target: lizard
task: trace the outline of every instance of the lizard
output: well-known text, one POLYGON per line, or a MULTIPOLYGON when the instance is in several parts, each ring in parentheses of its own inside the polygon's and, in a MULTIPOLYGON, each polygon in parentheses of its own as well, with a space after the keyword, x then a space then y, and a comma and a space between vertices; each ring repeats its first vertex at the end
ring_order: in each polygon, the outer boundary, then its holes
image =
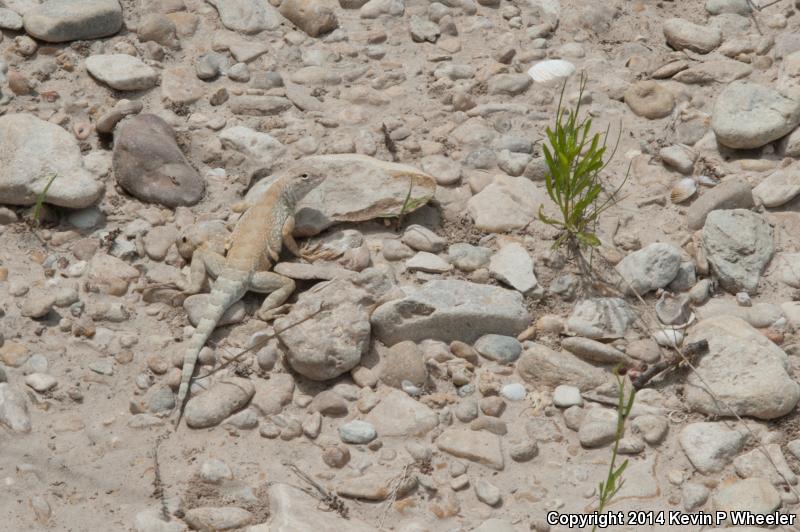
POLYGON ((302 165, 295 168, 272 184, 260 199, 248 208, 240 218, 230 238, 225 257, 201 245, 192 253, 189 280, 177 285, 186 295, 199 293, 208 276, 215 278, 207 305, 186 348, 176 404, 177 414, 175 428, 180 424, 198 356, 225 311, 249 291, 268 294, 256 315, 266 321, 274 318, 281 307, 295 290, 295 282, 290 278, 268 270, 277 262, 283 245, 296 256, 303 256, 292 235, 295 224, 294 214, 297 203, 308 193, 324 181, 326 175, 311 165, 302 165))

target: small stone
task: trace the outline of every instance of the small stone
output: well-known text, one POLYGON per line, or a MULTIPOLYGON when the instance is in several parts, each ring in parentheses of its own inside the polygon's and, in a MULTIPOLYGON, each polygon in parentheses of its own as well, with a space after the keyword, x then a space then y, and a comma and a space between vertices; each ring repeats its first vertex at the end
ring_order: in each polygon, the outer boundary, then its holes
POLYGON ((487 466, 496 470, 503 470, 504 462, 500 437, 487 431, 481 431, 477 432, 469 430, 451 428, 444 431, 436 441, 437 447, 441 450, 459 458, 464 458, 487 466))
POLYGON ((25 377, 25 384, 41 394, 53 388, 58 384, 56 378, 51 375, 42 373, 33 373, 25 377))
POLYGON ((137 58, 126 54, 111 54, 107 55, 93 55, 86 59, 86 68, 93 77, 114 89, 122 91, 133 91, 146 90, 154 87, 158 79, 158 74, 153 68, 147 65, 137 58))
POLYGON ((37 290, 28 295, 21 309, 22 316, 28 317, 34 319, 39 319, 44 317, 49 314, 55 303, 55 294, 37 290))
POLYGON ((405 263, 409 271, 420 271, 430 273, 443 273, 452 270, 453 266, 443 259, 436 255, 426 252, 419 252, 408 260, 405 263))
POLYGON ((90 40, 109 36, 118 32, 123 24, 123 16, 122 9, 117 0, 84 0, 77 2, 70 0, 48 0, 26 11, 23 17, 25 31, 30 35, 40 40, 55 43, 79 40, 90 40))
POLYGON ((672 18, 665 21, 663 25, 663 31, 668 44, 673 48, 677 50, 682 50, 686 49, 703 54, 707 53, 719 46, 722 41, 722 33, 717 27, 711 26, 703 26, 692 23, 687 20, 679 18, 672 18))
POLYGON ((210 459, 203 462, 200 472, 201 477, 205 482, 213 484, 218 484, 226 480, 233 480, 233 474, 227 464, 217 459, 210 459))
POLYGON ((655 81, 644 80, 635 82, 625 91, 624 98, 625 102, 636 115, 651 119, 658 119, 670 115, 675 104, 675 99, 672 93, 655 81))
POLYGON ((479 401, 479 406, 481 411, 488 416, 496 417, 500 417, 505 410, 506 404, 499 396, 491 396, 489 397, 485 397, 479 401))
POLYGON ((741 431, 729 429, 722 423, 711 423, 702 422, 689 424, 679 433, 679 440, 681 447, 689 460, 698 472, 702 474, 709 474, 721 471, 742 449, 746 440, 746 435, 741 431))
POLYGON ((533 290, 539 285, 534 272, 533 260, 523 246, 517 243, 511 243, 504 246, 492 256, 489 265, 490 275, 500 281, 525 294, 533 290))
POLYGON ((353 420, 339 427, 339 435, 343 442, 355 444, 365 444, 370 442, 376 438, 377 434, 374 427, 371 424, 364 421, 357 420, 353 420))
POLYGON ((515 402, 524 400, 526 395, 526 391, 524 385, 517 383, 511 383, 503 386, 500 393, 504 397, 510 401, 514 401, 515 402))
POLYGON ((600 447, 612 442, 616 436, 617 415, 614 411, 603 408, 594 408, 587 411, 578 431, 578 437, 581 444, 584 448, 591 448, 600 447))
POLYGON ((532 440, 527 440, 517 443, 512 443, 509 447, 509 456, 516 462, 521 462, 519 463, 528 462, 538 455, 539 450, 536 441, 532 440))
POLYGON ((348 407, 347 403, 341 396, 330 390, 326 390, 316 395, 312 401, 310 407, 312 412, 318 412, 327 417, 343 417, 347 415, 348 411, 348 407))
POLYGON ((658 288, 666 287, 676 276, 681 262, 681 253, 679 249, 666 243, 654 243, 629 255, 619 262, 615 268, 624 280, 619 287, 626 293, 637 293, 641 295, 658 288))
POLYGON ((284 0, 280 5, 279 12, 285 17, 301 29, 311 37, 317 37, 331 32, 337 28, 339 24, 335 14, 327 5, 316 0, 284 0))
POLYGON ((496 506, 500 504, 501 500, 501 494, 500 489, 484 479, 480 478, 475 482, 475 492, 478 500, 490 506, 496 506))
POLYGON ((491 257, 491 251, 485 248, 475 246, 465 243, 457 243, 449 246, 448 251, 450 262, 462 271, 471 272, 488 265, 491 257))
POLYGON ((575 406, 583 406, 583 399, 579 389, 573 386, 565 385, 558 385, 553 392, 553 403, 556 407, 566 409, 575 406))
POLYGON ((200 507, 187 510, 184 515, 183 520, 192 528, 196 530, 224 530, 239 529, 251 523, 254 519, 253 514, 245 509, 229 506, 231 507, 200 507))
POLYGON ((323 451, 322 458, 326 465, 330 467, 339 469, 345 466, 350 461, 350 452, 346 445, 332 445, 324 448, 323 451))
POLYGON ((185 407, 184 415, 187 425, 192 428, 205 428, 217 425, 232 414, 245 406, 255 394, 255 388, 249 380, 238 378, 218 382, 201 395, 190 398, 185 407))
POLYGON ((406 341, 395 344, 381 355, 380 378, 385 384, 397 388, 406 380, 419 387, 424 386, 427 379, 427 369, 421 351, 415 343, 406 341))
POLYGON ((482 356, 490 360, 504 364, 510 364, 514 362, 519 358, 522 351, 522 345, 513 337, 494 334, 487 334, 478 339, 474 346, 475 350, 482 356))
POLYGON ((433 253, 441 252, 445 247, 448 241, 443 237, 439 236, 429 229, 420 225, 410 225, 405 230, 401 239, 403 243, 415 250, 433 253))
POLYGON ((681 488, 681 497, 683 502, 683 506, 685 510, 690 512, 696 510, 705 504, 710 494, 710 490, 705 486, 701 484, 692 482, 686 482, 681 488))
POLYGON ((667 433, 669 425, 667 418, 656 415, 645 414, 636 417, 631 423, 632 430, 636 433, 641 435, 644 441, 651 445, 656 445, 662 442, 667 433))
POLYGON ((31 422, 25 395, 5 382, 0 383, 0 424, 4 425, 14 432, 27 433, 31 431, 31 422))
POLYGON ((465 400, 459 402, 456 407, 454 414, 458 420, 464 423, 468 423, 477 418, 479 413, 478 410, 478 403, 472 400, 465 400))

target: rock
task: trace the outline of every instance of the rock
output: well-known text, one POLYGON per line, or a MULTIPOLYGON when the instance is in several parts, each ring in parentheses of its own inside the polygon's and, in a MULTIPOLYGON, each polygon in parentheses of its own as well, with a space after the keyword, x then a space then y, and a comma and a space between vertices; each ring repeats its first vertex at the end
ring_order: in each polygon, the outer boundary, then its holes
POLYGON ((780 260, 779 262, 780 266, 779 273, 781 281, 794 288, 800 288, 800 253, 788 253, 784 252, 778 255, 780 260))
POLYGON ((0 8, 0 29, 6 29, 16 31, 22 29, 23 25, 23 20, 21 16, 10 9, 0 8))
MULTIPOLYGON (((703 356, 696 364, 697 369, 719 400, 723 401, 741 416, 750 416, 762 419, 773 419, 792 411, 800 398, 800 386, 787 374, 788 356, 766 337, 740 319, 728 316, 720 316, 701 321, 693 327, 686 341, 690 343, 703 339, 709 341, 709 353, 703 356)), ((731 415, 727 408, 721 407, 704 390, 704 385, 692 374, 687 377, 686 403, 693 410, 714 415, 727 416, 731 415)))
POLYGON ((218 531, 238 529, 251 523, 254 518, 253 514, 245 509, 230 506, 228 507, 200 507, 187 510, 183 519, 192 529, 199 530, 213 530, 218 531))
POLYGON ((525 294, 529 292, 539 285, 535 275, 533 260, 524 247, 517 243, 508 243, 491 257, 489 268, 490 275, 494 278, 525 294))
POLYGON ((86 68, 92 76, 116 90, 127 91, 146 90, 156 85, 158 78, 157 72, 137 58, 126 54, 110 54, 108 55, 94 55, 86 58, 86 68))
POLYGON ((723 38, 720 29, 714 26, 701 26, 680 18, 672 18, 665 21, 663 25, 663 31, 668 44, 673 48, 677 50, 682 50, 686 49, 703 54, 709 53, 721 44, 723 38))
POLYGON ((384 438, 400 437, 402 438, 423 436, 435 428, 439 423, 439 418, 436 412, 403 392, 398 390, 391 390, 369 413, 365 420, 372 424, 377 432, 384 438))
POLYGON ((664 164, 673 168, 684 174, 691 174, 693 170, 694 165, 697 155, 687 147, 680 145, 674 145, 659 149, 659 154, 664 164))
POLYGON ((724 180, 718 185, 706 191, 688 207, 687 217, 689 228, 695 230, 701 229, 705 223, 707 215, 712 211, 720 209, 748 209, 754 206, 754 200, 750 185, 742 177, 733 177, 724 180))
POLYGON ((592 362, 611 365, 622 364, 626 365, 628 361, 626 354, 618 350, 612 346, 598 341, 580 337, 570 337, 562 339, 561 347, 582 359, 592 362))
POLYGON ((526 349, 517 363, 517 370, 520 376, 527 382, 535 386, 543 386, 554 388, 562 384, 570 384, 585 392, 610 381, 610 375, 598 368, 589 364, 566 352, 556 352, 542 344, 526 343, 526 349))
POLYGON ((200 476, 205 482, 213 484, 219 484, 225 480, 233 480, 233 474, 226 463, 217 459, 210 459, 203 462, 201 466, 200 476))
POLYGON ((403 243, 415 250, 424 252, 437 253, 443 251, 447 243, 447 239, 438 235, 426 227, 416 224, 412 224, 406 228, 401 239, 403 243))
POLYGON ((781 504, 781 495, 770 482, 762 478, 754 478, 739 481, 721 488, 712 496, 712 507, 714 511, 725 512, 729 515, 734 511, 748 512, 754 514, 769 514, 775 511, 781 504))
POLYGON ((614 410, 603 408, 588 409, 578 431, 578 437, 581 445, 585 448, 592 448, 601 447, 614 441, 616 436, 617 414, 614 410))
POLYGON ((752 11, 751 6, 747 0, 707 0, 705 4, 706 11, 711 15, 734 14, 745 16, 749 15, 752 11))
POLYGON ((289 99, 279 96, 244 95, 233 98, 229 104, 229 108, 232 113, 240 115, 257 116, 270 116, 277 115, 291 108, 292 104, 289 99))
MULTIPOLYGON (((410 213, 427 203, 433 197, 435 189, 435 179, 410 166, 387 162, 357 154, 307 156, 303 161, 320 168, 325 168, 329 175, 325 182, 307 195, 297 206, 295 235, 308 236, 316 234, 337 222, 355 222, 410 213), (410 186, 412 191, 407 201, 410 186)), ((260 195, 265 193, 272 181, 263 180, 250 189, 246 197, 248 203, 256 203, 260 195)))
POLYGON ((594 298, 579 301, 576 305, 566 324, 569 333, 593 339, 614 339, 623 337, 629 325, 635 321, 635 314, 625 301, 619 298, 594 298))
POLYGON ((453 266, 439 256, 426 252, 418 252, 413 257, 406 261, 406 266, 409 271, 420 271, 430 273, 443 273, 452 270, 453 266))
POLYGON ((332 9, 319 0, 284 0, 281 4, 279 10, 281 14, 297 26, 311 37, 317 37, 330 32, 338 28, 338 21, 332 9))
POLYGON ((676 277, 681 263, 681 251, 674 246, 664 243, 653 243, 627 256, 614 267, 624 280, 620 284, 620 289, 627 294, 637 293, 643 295, 652 290, 665 287, 676 277))
POLYGON ((488 232, 506 232, 524 228, 533 220, 538 218, 540 206, 544 205, 546 215, 553 215, 554 205, 545 191, 528 179, 524 177, 495 176, 493 182, 469 199, 467 205, 469 213, 478 229, 488 232))
POLYGON ((381 359, 380 370, 380 379, 386 384, 395 388, 400 388, 403 381, 408 381, 416 386, 421 387, 425 385, 427 378, 427 371, 421 351, 414 342, 406 341, 392 345, 388 350, 377 349, 381 359))
POLYGON ((21 316, 28 317, 34 319, 39 319, 45 317, 50 311, 55 303, 55 294, 41 291, 34 291, 28 295, 21 309, 21 316))
POLYGON ((254 173, 268 172, 285 155, 286 147, 269 134, 261 132, 242 126, 236 126, 220 131, 219 138, 224 148, 232 149, 248 157, 254 173))
POLYGON ((396 495, 399 499, 411 492, 418 485, 416 476, 401 477, 398 483, 398 472, 379 472, 369 472, 351 479, 340 481, 335 489, 338 496, 375 501, 381 501, 396 495))
POLYGON ((31 114, 8 114, 0 117, 0 146, 4 146, 0 153, 0 203, 16 205, 33 205, 47 186, 52 176, 56 176, 49 188, 44 202, 59 206, 76 209, 85 208, 94 203, 103 195, 104 186, 95 180, 84 164, 79 147, 74 137, 55 124, 41 120, 31 114))
POLYGON ((675 99, 672 93, 655 81, 646 81, 638 81, 630 85, 625 92, 624 97, 625 102, 636 115, 651 119, 658 119, 670 115, 675 104, 675 99))
POLYGON ((526 91, 533 81, 529 74, 498 74, 492 77, 488 83, 488 91, 490 95, 505 95, 514 96, 522 93, 526 91))
POLYGON ((116 129, 114 137, 113 166, 116 179, 122 188, 140 200, 159 204, 170 207, 195 204, 201 199, 205 190, 204 180, 190 164, 177 145, 173 129, 160 117, 150 114, 141 114, 130 119, 116 129))
POLYGON ((14 432, 27 433, 31 432, 31 422, 26 399, 23 393, 5 382, 0 383, 0 424, 4 425, 14 432))
POLYGON ((477 352, 485 358, 503 364, 511 364, 518 359, 522 351, 522 345, 514 337, 495 334, 487 334, 478 339, 475 343, 474 347, 477 352))
POLYGON ((176 24, 164 15, 156 14, 149 14, 141 19, 137 28, 138 37, 141 42, 154 42, 174 50, 180 49, 180 42, 177 36, 177 31, 176 24))
POLYGON ((448 255, 451 263, 459 269, 463 271, 471 272, 483 267, 487 266, 490 260, 491 251, 485 248, 475 246, 465 243, 457 243, 449 246, 448 251, 448 255))
POLYGON ((683 506, 686 511, 692 511, 698 509, 706 503, 710 494, 710 490, 704 485, 692 482, 686 482, 681 488, 681 495, 683 502, 683 506))
POLYGON ((23 17, 25 31, 30 35, 42 41, 57 43, 78 40, 90 40, 113 35, 119 31, 123 24, 123 15, 121 7, 117 0, 48 0, 26 12, 23 17))
POLYGON ((756 213, 743 209, 717 210, 709 213, 702 231, 702 244, 710 265, 723 287, 730 292, 735 293, 743 291, 753 294, 757 292, 759 279, 772 257, 774 250, 772 235, 773 231, 767 222, 756 213))
POLYGON ((512 444, 509 448, 509 456, 516 462, 523 463, 531 460, 539 454, 538 446, 536 442, 532 440, 526 440, 521 442, 512 444))
POLYGON ((163 520, 160 510, 147 510, 136 513, 134 523, 135 532, 185 532, 186 526, 175 521, 169 522, 163 520))
POLYGON ((275 321, 275 327, 284 328, 301 320, 319 309, 324 308, 312 318, 288 329, 281 334, 281 343, 287 346, 287 361, 295 371, 312 380, 325 380, 334 378, 354 368, 368 348, 371 333, 369 310, 379 299, 391 289, 390 279, 377 270, 369 268, 348 279, 336 279, 317 286, 315 290, 302 293, 288 315, 275 321))
POLYGON ((701 307, 696 308, 697 317, 701 320, 725 315, 730 316, 734 316, 745 321, 755 328, 765 328, 770 326, 778 320, 782 314, 781 308, 776 305, 768 303, 757 303, 749 307, 740 306, 731 301, 727 301, 715 298, 711 300, 701 307))
POLYGON ((740 149, 758 148, 782 137, 792 131, 800 122, 800 102, 786 97, 771 88, 748 81, 740 80, 729 84, 718 96, 713 109, 711 126, 719 143, 731 148, 740 149))
POLYGON ((57 379, 51 375, 44 373, 31 373, 25 377, 25 384, 41 394, 53 388, 57 385, 57 379))
POLYGON ((705 475, 719 472, 732 461, 737 454, 742 450, 747 439, 744 431, 735 430, 727 428, 725 424, 720 422, 700 422, 687 425, 679 434, 679 442, 686 456, 698 472, 705 475))
POLYGON ((270 379, 266 381, 260 380, 255 380, 255 392, 251 404, 262 416, 274 416, 280 414, 284 406, 291 402, 295 386, 294 378, 291 375, 283 373, 272 374, 270 379))
POLYGON ((638 415, 632 422, 631 426, 633 433, 641 436, 644 441, 651 445, 656 445, 662 442, 667 433, 669 425, 668 419, 664 416, 648 414, 638 415))
POLYGON ((368 524, 352 515, 347 518, 342 517, 337 513, 320 508, 318 499, 305 491, 285 483, 274 483, 269 486, 269 502, 270 516, 267 529, 256 531, 251 528, 248 532, 286 532, 334 530, 346 530, 350 532, 374 532, 374 525, 368 524))
POLYGON ((248 380, 240 378, 231 378, 214 384, 205 392, 198 396, 190 398, 185 407, 184 415, 187 425, 192 428, 205 428, 215 426, 232 414, 241 409, 248 403, 255 393, 255 389, 252 383, 248 380))
POLYGON ((501 501, 501 490, 483 478, 479 478, 475 483, 475 489, 476 497, 482 502, 490 506, 498 506, 501 501))
POLYGON ((256 0, 208 0, 218 11, 222 23, 227 29, 247 34, 257 33, 266 30, 272 30, 277 29, 281 21, 276 10, 269 3, 256 0))
POLYGON ((323 415, 329 417, 345 417, 348 413, 348 407, 347 403, 341 396, 330 390, 326 390, 316 395, 312 401, 310 407, 312 412, 319 412, 323 415))
POLYGON ((566 385, 558 385, 553 392, 553 403, 556 407, 565 409, 574 406, 583 406, 583 399, 580 392, 580 389, 574 386, 566 385))
POLYGON ((697 84, 701 85, 715 83, 730 83, 736 80, 748 77, 753 71, 753 67, 747 65, 735 60, 709 61, 694 65, 678 73, 671 78, 674 80, 686 84, 697 84))
MULTIPOLYGON (((364 19, 375 19, 382 15, 399 16, 404 13, 405 5, 405 0, 370 0, 361 6, 359 16, 364 19)), ((363 0, 356 0, 356 4, 351 4, 354 0, 340 0, 340 2, 346 1, 350 5, 354 7, 363 0)))
POLYGON ((516 402, 524 400, 526 395, 526 391, 524 386, 519 383, 510 383, 505 385, 501 389, 500 395, 507 399, 507 400, 516 402))
POLYGON ((365 444, 375 439, 377 435, 375 428, 370 423, 359 420, 354 420, 339 426, 339 433, 340 437, 344 443, 359 444, 365 444))
MULTIPOLYGON (((176 67, 165 69, 162 74, 161 87, 162 98, 176 105, 185 105, 192 104, 204 96, 204 88, 197 78, 195 72, 186 67, 176 67)), ((144 116, 156 116, 154 115, 141 115, 144 116)))
POLYGON ((97 254, 91 258, 89 265, 89 281, 94 289, 100 292, 119 296, 126 293, 130 282, 138 278, 141 274, 138 270, 124 261, 110 255, 102 254, 97 254))
POLYGON ((413 42, 427 42, 435 43, 440 34, 440 29, 438 25, 432 21, 418 16, 412 16, 409 21, 409 31, 413 42))
POLYGON ((800 194, 800 176, 798 176, 798 170, 794 165, 781 169, 771 174, 754 188, 752 192, 754 198, 757 203, 766 207, 776 207, 787 203, 800 194))
POLYGON ((776 444, 769 444, 760 449, 753 449, 735 458, 734 465, 737 475, 742 478, 765 478, 778 487, 786 482, 793 485, 797 484, 798 479, 788 464, 780 446, 776 444), (768 453, 769 459, 764 453, 768 453))
POLYGON ((494 333, 515 336, 529 324, 529 317, 520 293, 496 287, 455 280, 433 280, 419 287, 405 287, 405 297, 382 304, 372 313, 371 320, 377 338, 388 345, 407 340, 419 342, 428 338, 448 342, 455 340, 472 343, 484 334, 494 333))
POLYGON ((124 118, 130 115, 137 114, 142 111, 143 107, 142 102, 137 100, 133 101, 123 99, 118 101, 112 109, 99 117, 96 124, 96 130, 100 133, 108 134, 113 132, 115 126, 124 118))
POLYGON ((459 164, 451 159, 442 155, 431 155, 422 159, 421 166, 424 172, 434 177, 438 185, 443 186, 453 185, 459 182, 461 178, 461 168, 459 164))
POLYGON ((467 459, 486 466, 496 470, 504 470, 504 461, 501 440, 499 436, 486 431, 477 432, 465 429, 449 428, 442 433, 436 440, 437 447, 442 451, 457 457, 467 459))

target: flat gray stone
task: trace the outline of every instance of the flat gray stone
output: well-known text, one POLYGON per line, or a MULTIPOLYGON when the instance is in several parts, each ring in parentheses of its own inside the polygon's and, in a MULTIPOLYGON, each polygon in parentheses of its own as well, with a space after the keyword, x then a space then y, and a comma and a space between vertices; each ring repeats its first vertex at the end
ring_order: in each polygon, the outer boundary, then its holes
POLYGON ((38 6, 31 9, 25 13, 23 18, 25 30, 29 35, 43 41, 57 43, 78 40, 90 40, 113 35, 121 29, 123 22, 122 8, 117 0, 48 0, 38 6))
POLYGON ((204 428, 216 426, 229 416, 242 408, 248 403, 255 393, 255 388, 249 380, 240 378, 230 378, 215 384, 201 395, 190 398, 185 407, 184 417, 188 426, 192 428, 204 428))
POLYGON ((412 398, 407 394, 398 390, 391 390, 366 416, 365 420, 371 424, 382 438, 390 438, 394 437, 403 438, 423 436, 435 428, 439 423, 439 418, 437 413, 427 406, 412 398))
POLYGON ((158 80, 158 74, 154 69, 135 57, 125 54, 92 55, 86 59, 86 68, 93 77, 114 89, 122 91, 131 91, 144 90, 154 87, 158 80))
POLYGON ((526 382, 535 386, 543 386, 551 388, 555 388, 560 385, 573 385, 582 391, 587 391, 611 381, 611 374, 582 360, 567 352, 557 352, 544 345, 530 342, 526 342, 525 351, 517 362, 517 372, 526 382))
POLYGON ((627 294, 637 293, 643 295, 652 290, 665 287, 676 277, 681 263, 681 251, 674 246, 664 243, 653 243, 628 255, 614 267, 624 280, 620 285, 620 289, 627 294))
POLYGON ((23 433, 29 433, 31 430, 31 421, 26 398, 24 393, 5 382, 0 383, 0 424, 4 425, 14 432, 23 433))
POLYGON ((501 437, 486 431, 472 431, 467 429, 449 428, 442 433, 436 440, 437 447, 442 451, 457 457, 466 459, 486 466, 496 470, 504 470, 504 460, 501 437))
POLYGON ((530 318, 521 295, 517 292, 497 287, 455 280, 434 280, 417 287, 408 287, 404 289, 406 296, 380 305, 372 314, 371 320, 376 338, 389 345, 408 339, 417 342, 427 339, 434 339, 447 342, 455 340, 471 343, 483 335, 493 333, 515 336, 529 325, 530 318))
POLYGON ((281 20, 277 10, 268 3, 258 0, 206 0, 217 9, 222 23, 227 29, 247 34, 257 33, 266 30, 273 30, 279 27, 281 20))
POLYGON ((518 243, 509 243, 504 246, 491 257, 489 265, 490 276, 525 294, 529 292, 538 286, 538 282, 534 272, 534 264, 533 259, 524 247, 518 243))
POLYGON ((635 320, 635 314, 628 304, 621 298, 594 298, 579 301, 576 305, 566 324, 569 333, 593 339, 614 339, 623 337, 627 329, 635 320))
POLYGON ((794 199, 800 192, 800 171, 797 166, 793 165, 781 169, 769 175, 753 189, 752 194, 757 203, 771 208, 780 206, 794 199))
POLYGON ((703 192, 688 208, 687 217, 689 228, 695 230, 701 229, 705 223, 707 215, 714 210, 723 209, 748 209, 754 206, 754 200, 750 185, 742 177, 733 177, 724 180, 716 186, 703 192))
POLYGON ((722 40, 722 33, 719 28, 712 26, 701 26, 680 18, 672 18, 667 20, 663 24, 663 31, 668 44, 676 50, 688 49, 703 54, 708 53, 721 44, 722 40))
POLYGON ((503 364, 510 364, 516 361, 519 357, 522 351, 522 346, 518 340, 513 337, 494 334, 487 334, 478 339, 473 348, 485 358, 503 364))
POLYGON ((732 293, 744 291, 754 295, 757 291, 760 277, 770 261, 774 252, 772 229, 766 221, 756 213, 743 209, 712 211, 707 217, 702 233, 702 244, 711 267, 723 288, 732 293))

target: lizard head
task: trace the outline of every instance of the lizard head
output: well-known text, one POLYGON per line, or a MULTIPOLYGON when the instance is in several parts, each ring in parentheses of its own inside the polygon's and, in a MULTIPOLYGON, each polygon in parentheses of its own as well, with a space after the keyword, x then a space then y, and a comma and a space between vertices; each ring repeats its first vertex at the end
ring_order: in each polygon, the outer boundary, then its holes
POLYGON ((309 165, 303 165, 292 171, 287 177, 288 181, 287 186, 287 192, 290 192, 292 198, 297 202, 304 198, 309 192, 321 184, 325 180, 326 174, 314 167, 309 165))

